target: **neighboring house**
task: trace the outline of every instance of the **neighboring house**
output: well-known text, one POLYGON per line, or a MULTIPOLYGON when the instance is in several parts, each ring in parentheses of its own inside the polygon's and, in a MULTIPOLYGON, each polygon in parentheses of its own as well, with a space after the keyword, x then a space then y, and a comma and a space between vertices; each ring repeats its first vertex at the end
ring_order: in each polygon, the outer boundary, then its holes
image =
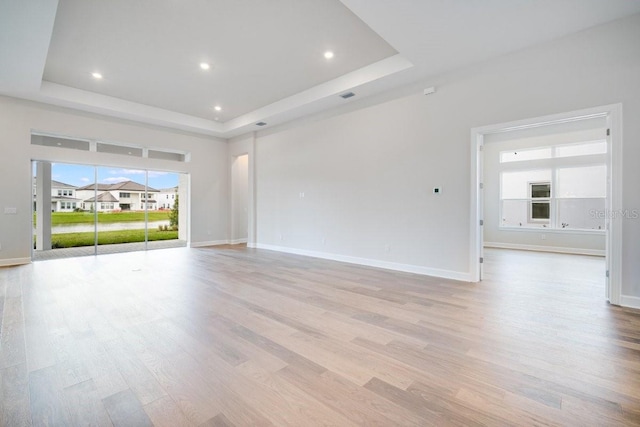
POLYGON ((173 209, 176 199, 178 196, 178 186, 170 188, 160 189, 156 199, 158 204, 158 209, 163 210, 168 210, 173 209))
MULTIPOLYGON (((118 199, 113 196, 110 192, 103 192, 98 195, 97 200, 97 211, 105 211, 122 210, 119 205, 118 199)), ((82 208, 85 210, 95 211, 96 200, 95 196, 90 198, 82 202, 82 208)))
POLYGON ((160 191, 147 186, 145 194, 145 186, 141 184, 131 181, 125 181, 120 183, 110 184, 97 184, 97 198, 96 195, 96 184, 92 184, 76 189, 77 196, 82 199, 81 208, 85 210, 110 211, 119 210, 125 211, 134 210, 157 210, 157 205, 156 194, 160 191))
MULTIPOLYGON (((76 197, 76 187, 72 185, 53 180, 51 182, 51 212, 71 212, 80 207, 81 200, 76 197)), ((34 211, 37 211, 36 200, 36 183, 34 178, 33 183, 33 195, 34 211)))

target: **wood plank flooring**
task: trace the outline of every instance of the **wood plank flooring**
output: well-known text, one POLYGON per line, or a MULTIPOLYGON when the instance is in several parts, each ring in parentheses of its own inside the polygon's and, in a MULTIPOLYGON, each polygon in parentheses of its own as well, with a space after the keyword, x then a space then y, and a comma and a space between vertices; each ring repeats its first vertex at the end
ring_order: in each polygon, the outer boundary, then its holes
POLYGON ((477 285, 239 247, 178 249, 37 262, 31 265, 0 269, 0 426, 363 426, 640 425, 640 312, 608 305, 604 300, 603 258, 496 250, 486 252, 486 280, 477 285))

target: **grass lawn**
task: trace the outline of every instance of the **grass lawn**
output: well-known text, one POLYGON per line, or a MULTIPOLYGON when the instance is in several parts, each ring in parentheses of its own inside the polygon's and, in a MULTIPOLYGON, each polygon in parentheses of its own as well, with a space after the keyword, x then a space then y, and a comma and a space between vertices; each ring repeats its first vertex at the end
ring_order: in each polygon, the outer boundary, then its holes
MULTIPOLYGON (((139 230, 127 230, 98 232, 98 244, 103 245, 123 243, 145 242, 145 229, 139 230)), ((94 232, 83 232, 81 233, 64 233, 52 235, 52 248, 64 248, 90 246, 94 245, 94 232)), ((178 231, 160 231, 151 228, 148 232, 148 240, 150 241, 178 239, 178 231)))
MULTIPOLYGON (((95 220, 95 213, 91 212, 52 212, 52 225, 69 224, 78 224, 87 223, 92 224, 95 220)), ((145 219, 145 211, 126 211, 122 212, 98 212, 98 223, 132 222, 137 221, 143 222, 145 219)), ((156 221, 169 220, 170 209, 163 211, 148 211, 148 221, 156 221)), ((36 222, 36 214, 34 213, 33 221, 36 222)))

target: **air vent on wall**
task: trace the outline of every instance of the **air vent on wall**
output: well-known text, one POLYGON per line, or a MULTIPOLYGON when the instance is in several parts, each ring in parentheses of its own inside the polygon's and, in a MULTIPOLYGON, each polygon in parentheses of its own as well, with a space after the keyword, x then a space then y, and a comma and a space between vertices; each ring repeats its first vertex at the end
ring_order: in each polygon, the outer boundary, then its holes
POLYGON ((268 123, 264 122, 260 121, 262 122, 257 122, 256 125, 259 126, 264 126, 268 123))
POLYGON ((347 92, 340 95, 343 99, 347 99, 351 97, 355 96, 355 93, 351 92, 347 92))

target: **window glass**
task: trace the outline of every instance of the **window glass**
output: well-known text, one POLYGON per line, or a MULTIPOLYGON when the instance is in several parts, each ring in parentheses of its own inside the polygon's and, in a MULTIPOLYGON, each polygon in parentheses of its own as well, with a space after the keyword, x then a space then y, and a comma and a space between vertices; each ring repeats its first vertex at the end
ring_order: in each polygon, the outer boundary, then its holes
POLYGON ((549 220, 550 216, 550 202, 531 202, 531 220, 549 220))
POLYGON ((603 154, 607 154, 607 146, 606 141, 602 141, 592 142, 576 144, 557 146, 555 156, 560 158, 565 157, 571 157, 587 155, 603 154))
POLYGON ((595 166, 561 168, 557 170, 557 182, 556 197, 561 198, 606 198, 606 165, 597 165, 595 166))
POLYGON ((531 183, 530 186, 531 198, 547 198, 551 197, 551 184, 548 182, 544 183, 531 183))
POLYGON ((585 198, 583 199, 569 198, 567 199, 559 199, 557 202, 558 228, 565 229, 580 229, 605 230, 605 198, 585 198))
POLYGON ((543 170, 518 171, 510 172, 503 172, 501 175, 501 199, 526 199, 530 198, 530 184, 536 182, 550 182, 552 175, 551 169, 547 169, 543 170))
POLYGON ((500 153, 500 159, 501 163, 522 161, 544 159, 548 159, 552 157, 552 147, 542 147, 544 148, 527 149, 511 151, 507 151, 500 153))

